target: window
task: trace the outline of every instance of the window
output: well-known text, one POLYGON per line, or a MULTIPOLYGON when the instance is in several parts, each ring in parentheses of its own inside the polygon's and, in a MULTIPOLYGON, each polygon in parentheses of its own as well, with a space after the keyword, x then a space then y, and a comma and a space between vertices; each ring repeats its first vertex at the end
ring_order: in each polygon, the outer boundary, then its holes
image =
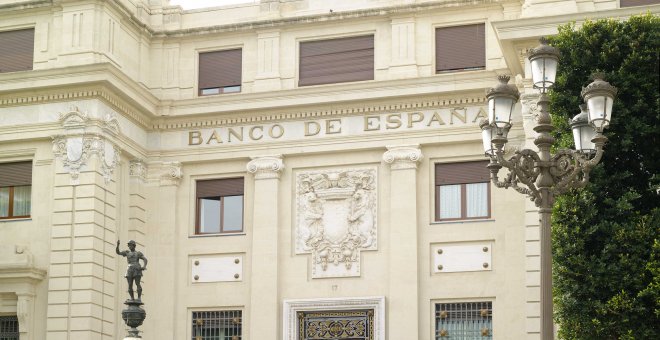
POLYGON ((436 328, 436 340, 449 339, 458 339, 465 340, 480 339, 478 340, 492 339, 492 302, 462 302, 460 303, 442 303, 436 304, 435 312, 436 328))
POLYGON ((242 53, 241 49, 228 50, 199 53, 199 72, 198 87, 200 96, 227 93, 235 93, 241 91, 242 53))
POLYGON ((31 192, 32 170, 32 161, 25 162, 5 163, 0 164, 0 219, 23 218, 30 217, 31 209, 31 192))
POLYGON ((197 181, 196 187, 197 205, 196 234, 234 233, 243 231, 243 190, 244 182, 243 178, 232 178, 228 179, 202 180, 197 181))
POLYGON ((17 30, 0 32, 0 73, 21 71, 33 69, 34 39, 34 29, 25 29, 21 30, 17 30))
POLYGON ((471 25, 437 28, 435 45, 436 53, 436 73, 461 70, 485 69, 485 24, 474 24, 471 25))
POLYGON ((620 7, 626 7, 641 6, 645 6, 657 4, 660 4, 660 0, 621 0, 620 3, 620 7))
POLYGON ((201 311, 192 313, 192 340, 242 340, 242 311, 238 310, 228 310, 226 311, 201 311))
POLYGON ((436 164, 435 168, 436 202, 435 217, 436 221, 451 220, 486 218, 490 217, 490 182, 488 169, 486 168, 487 162, 483 161, 469 162, 436 164))
POLYGON ((16 316, 0 316, 0 339, 5 340, 19 340, 19 325, 18 320, 16 316))
POLYGON ((368 80, 374 80, 374 35, 305 42, 300 42, 299 86, 304 86, 368 80))

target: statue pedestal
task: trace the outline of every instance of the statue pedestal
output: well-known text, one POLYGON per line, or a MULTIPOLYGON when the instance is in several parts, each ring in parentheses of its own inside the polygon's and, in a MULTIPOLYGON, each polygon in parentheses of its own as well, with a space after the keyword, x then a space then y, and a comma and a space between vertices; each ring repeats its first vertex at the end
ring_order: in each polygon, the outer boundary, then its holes
POLYGON ((128 337, 125 340, 129 339, 134 340, 132 339, 141 340, 138 328, 142 324, 146 317, 146 312, 140 307, 144 304, 139 300, 127 300, 123 303, 128 307, 122 311, 122 317, 125 322, 127 326, 131 327, 128 333, 128 337))

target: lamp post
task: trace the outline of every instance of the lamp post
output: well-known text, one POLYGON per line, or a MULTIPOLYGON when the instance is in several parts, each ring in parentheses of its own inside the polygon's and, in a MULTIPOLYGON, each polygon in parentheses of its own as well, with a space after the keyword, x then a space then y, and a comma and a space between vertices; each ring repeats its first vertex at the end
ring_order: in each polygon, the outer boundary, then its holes
POLYGON ((545 39, 541 38, 539 46, 531 50, 529 57, 531 64, 534 87, 541 92, 537 105, 540 110, 534 130, 538 133, 533 143, 538 147, 538 151, 527 149, 515 152, 513 156, 507 159, 504 155, 508 132, 511 127, 510 116, 519 97, 517 87, 508 84, 509 76, 499 76, 499 85, 486 91, 489 109, 488 119, 481 122, 484 151, 491 161, 487 166, 490 172, 492 183, 499 188, 511 188, 529 197, 539 209, 540 220, 541 270, 540 286, 541 292, 541 340, 553 339, 552 263, 551 240, 551 213, 555 196, 573 188, 581 188, 587 184, 590 170, 600 161, 607 138, 602 133, 610 122, 613 100, 617 90, 599 76, 595 76, 595 80, 583 89, 581 94, 588 105, 582 107, 581 113, 571 120, 576 149, 560 149, 551 155, 551 147, 554 141, 551 133, 554 129, 548 109, 549 103, 548 91, 554 86, 559 56, 558 50, 548 45, 545 39), (498 177, 498 171, 504 167, 510 171, 502 181, 498 177))

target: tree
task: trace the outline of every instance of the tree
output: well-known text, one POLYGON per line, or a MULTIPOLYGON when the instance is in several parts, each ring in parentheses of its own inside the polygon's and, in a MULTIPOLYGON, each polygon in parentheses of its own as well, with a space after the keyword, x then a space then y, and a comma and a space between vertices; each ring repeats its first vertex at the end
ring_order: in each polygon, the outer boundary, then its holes
POLYGON ((571 24, 560 27, 558 35, 549 41, 562 52, 555 88, 551 95, 551 110, 556 129, 557 147, 569 147, 573 144, 568 119, 579 113, 581 88, 595 71, 602 72, 610 83, 618 88, 611 125, 605 134, 609 139, 602 162, 592 171, 587 188, 572 191, 557 198, 553 213, 554 290, 555 314, 561 339, 660 339, 660 155, 660 86, 659 81, 660 17, 648 14, 632 17, 626 21, 609 20, 587 21, 581 27, 571 24))

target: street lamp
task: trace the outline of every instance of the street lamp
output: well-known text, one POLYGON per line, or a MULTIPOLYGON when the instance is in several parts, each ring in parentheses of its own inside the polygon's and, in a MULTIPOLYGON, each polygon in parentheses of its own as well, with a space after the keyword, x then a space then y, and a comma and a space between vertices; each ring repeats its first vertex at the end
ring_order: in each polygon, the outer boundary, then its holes
POLYGON ((507 160, 504 155, 508 132, 511 127, 510 115, 520 95, 515 85, 508 84, 509 76, 499 76, 499 85, 488 90, 486 95, 489 109, 487 121, 483 120, 480 125, 486 156, 490 158, 490 162, 487 166, 491 174, 491 181, 498 188, 511 188, 529 197, 539 209, 540 220, 541 266, 541 340, 553 340, 552 263, 551 240, 551 213, 555 196, 573 188, 580 188, 586 185, 591 169, 600 161, 607 138, 603 135, 603 131, 610 123, 613 100, 617 90, 597 74, 594 81, 583 89, 581 95, 588 105, 582 106, 581 113, 571 120, 576 149, 560 149, 551 155, 551 147, 554 141, 551 133, 554 129, 548 109, 549 105, 548 91, 554 86, 560 51, 547 44, 547 40, 541 38, 540 45, 530 51, 529 59, 531 64, 534 89, 540 90, 540 97, 537 103, 540 112, 534 130, 538 133, 533 143, 538 147, 538 151, 527 149, 517 151, 507 160), (497 174, 502 167, 507 168, 510 172, 501 182, 497 174))

